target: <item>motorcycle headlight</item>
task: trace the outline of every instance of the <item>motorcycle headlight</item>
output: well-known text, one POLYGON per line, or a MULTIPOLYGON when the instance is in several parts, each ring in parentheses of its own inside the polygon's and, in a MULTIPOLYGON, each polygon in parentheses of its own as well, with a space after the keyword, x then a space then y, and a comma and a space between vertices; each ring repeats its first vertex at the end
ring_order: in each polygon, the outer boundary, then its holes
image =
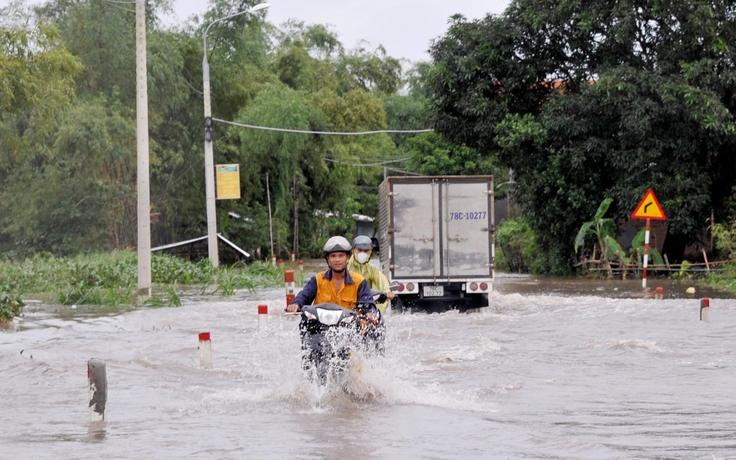
POLYGON ((316 320, 317 318, 311 313, 307 311, 304 311, 305 315, 308 320, 316 320))

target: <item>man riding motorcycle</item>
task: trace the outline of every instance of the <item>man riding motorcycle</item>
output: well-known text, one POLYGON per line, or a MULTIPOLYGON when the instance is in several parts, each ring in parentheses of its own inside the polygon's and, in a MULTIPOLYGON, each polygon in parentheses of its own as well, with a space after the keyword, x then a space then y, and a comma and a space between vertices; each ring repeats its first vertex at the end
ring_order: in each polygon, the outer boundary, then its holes
MULTIPOLYGON (((383 350, 382 333, 383 329, 380 319, 380 312, 376 307, 372 292, 364 278, 359 273, 351 273, 347 268, 347 263, 352 249, 350 244, 344 237, 336 236, 329 238, 322 249, 329 268, 325 271, 313 276, 287 307, 287 312, 296 312, 301 310, 303 306, 314 303, 315 305, 328 303, 337 305, 350 310, 355 310, 360 303, 360 313, 364 316, 366 323, 363 330, 363 338, 373 344, 376 349, 383 350)), ((319 353, 312 349, 308 319, 303 315, 299 327, 302 340, 302 365, 305 370, 315 365, 315 361, 319 359, 319 353)))
POLYGON ((323 254, 328 265, 328 270, 313 276, 296 296, 291 304, 287 306, 287 312, 298 312, 303 305, 315 303, 333 303, 348 309, 355 309, 358 303, 369 304, 366 317, 369 321, 378 322, 379 314, 369 286, 363 276, 358 273, 351 272, 347 267, 352 248, 348 240, 341 236, 334 236, 329 238, 323 247, 323 254))
MULTIPOLYGON (((385 293, 386 299, 390 300, 394 298, 395 294, 390 289, 388 280, 378 267, 370 263, 370 260, 373 247, 373 242, 368 236, 360 235, 353 240, 353 253, 348 262, 348 270, 353 273, 358 273, 362 275, 368 283, 369 287, 373 290, 385 293)), ((383 315, 387 307, 387 302, 377 303, 377 307, 383 315)))

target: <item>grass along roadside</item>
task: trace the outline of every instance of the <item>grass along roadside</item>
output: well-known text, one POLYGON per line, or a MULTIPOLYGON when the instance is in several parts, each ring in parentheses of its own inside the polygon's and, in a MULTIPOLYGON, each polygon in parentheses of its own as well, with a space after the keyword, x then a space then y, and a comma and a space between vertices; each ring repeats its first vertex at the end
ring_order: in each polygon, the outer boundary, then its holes
MULTIPOLYGON (((0 261, 0 320, 10 321, 22 313, 25 298, 40 298, 65 305, 79 304, 116 306, 120 305, 159 306, 176 306, 181 305, 176 286, 196 286, 204 294, 229 296, 242 289, 253 290, 260 287, 274 287, 284 284, 283 269, 264 262, 258 262, 248 265, 242 264, 214 269, 208 261, 191 262, 169 255, 152 255, 151 274, 154 295, 140 303, 137 294, 137 253, 130 251, 116 251, 111 253, 102 253, 78 256, 73 258, 59 258, 49 255, 40 255, 21 261, 0 261)), ((295 270, 297 284, 303 283, 301 271, 295 270)))
POLYGON ((736 291, 736 263, 729 263, 721 266, 721 271, 709 273, 707 277, 704 281, 704 283, 712 287, 724 290, 732 291, 736 291))

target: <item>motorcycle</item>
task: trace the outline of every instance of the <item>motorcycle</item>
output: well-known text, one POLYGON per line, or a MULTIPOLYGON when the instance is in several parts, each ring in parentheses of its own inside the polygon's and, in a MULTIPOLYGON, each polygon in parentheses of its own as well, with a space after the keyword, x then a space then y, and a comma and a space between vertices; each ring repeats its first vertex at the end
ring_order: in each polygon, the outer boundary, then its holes
MULTIPOLYGON (((385 326, 382 315, 377 311, 378 318, 375 322, 368 319, 367 314, 375 304, 367 303, 359 303, 354 310, 347 309, 335 304, 323 303, 302 307, 300 328, 302 355, 302 366, 312 380, 316 380, 321 385, 325 385, 329 382, 341 382, 353 360, 354 354, 359 353, 365 356, 383 355, 384 349, 385 326)), ((374 291, 374 299, 379 302, 385 301, 385 294, 374 291)))

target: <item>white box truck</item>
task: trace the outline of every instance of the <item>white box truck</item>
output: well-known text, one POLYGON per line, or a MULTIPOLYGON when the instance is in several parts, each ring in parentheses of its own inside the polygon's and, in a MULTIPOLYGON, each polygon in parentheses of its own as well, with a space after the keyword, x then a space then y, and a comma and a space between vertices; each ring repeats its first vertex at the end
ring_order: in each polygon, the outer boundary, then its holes
POLYGON ((391 283, 396 284, 396 297, 392 302, 392 309, 400 311, 408 309, 415 311, 440 312, 452 309, 464 311, 488 306, 488 296, 494 281, 495 232, 493 182, 493 176, 406 176, 386 178, 379 187, 379 231, 378 238, 381 269, 391 283))

